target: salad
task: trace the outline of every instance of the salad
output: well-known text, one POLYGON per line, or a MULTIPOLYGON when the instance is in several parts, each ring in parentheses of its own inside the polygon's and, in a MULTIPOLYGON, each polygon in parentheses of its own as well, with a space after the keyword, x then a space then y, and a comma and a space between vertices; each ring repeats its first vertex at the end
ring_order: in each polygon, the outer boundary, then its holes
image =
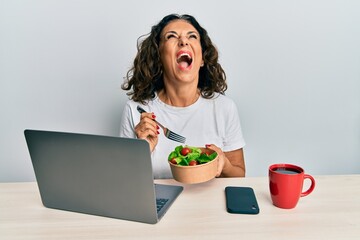
POLYGON ((168 161, 172 163, 172 164, 184 166, 193 166, 206 163, 211 161, 216 158, 217 154, 215 151, 213 153, 209 154, 207 152, 203 152, 200 148, 197 147, 185 146, 180 145, 175 148, 175 150, 170 153, 168 157, 168 161))

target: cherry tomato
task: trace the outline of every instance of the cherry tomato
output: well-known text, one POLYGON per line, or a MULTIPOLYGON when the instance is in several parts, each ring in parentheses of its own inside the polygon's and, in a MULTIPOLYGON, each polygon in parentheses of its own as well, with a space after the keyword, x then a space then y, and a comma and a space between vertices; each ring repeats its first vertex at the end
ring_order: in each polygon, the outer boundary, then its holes
POLYGON ((209 156, 210 154, 206 152, 203 152, 200 154, 204 155, 209 156))
POLYGON ((180 151, 181 155, 185 156, 192 151, 191 150, 191 149, 186 147, 184 148, 180 151))
POLYGON ((198 164, 199 163, 195 160, 191 160, 189 163, 189 166, 194 166, 198 164))
POLYGON ((175 158, 174 158, 170 160, 171 163, 177 165, 177 160, 176 162, 175 158))

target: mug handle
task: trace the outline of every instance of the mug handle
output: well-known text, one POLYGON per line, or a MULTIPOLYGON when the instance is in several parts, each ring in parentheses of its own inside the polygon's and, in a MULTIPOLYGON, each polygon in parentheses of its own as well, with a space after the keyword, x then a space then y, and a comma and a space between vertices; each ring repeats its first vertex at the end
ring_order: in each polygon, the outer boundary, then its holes
POLYGON ((309 179, 311 180, 311 184, 308 190, 304 192, 302 192, 300 197, 302 197, 306 196, 312 192, 314 190, 315 186, 315 180, 311 175, 305 174, 304 175, 304 181, 305 179, 309 179))

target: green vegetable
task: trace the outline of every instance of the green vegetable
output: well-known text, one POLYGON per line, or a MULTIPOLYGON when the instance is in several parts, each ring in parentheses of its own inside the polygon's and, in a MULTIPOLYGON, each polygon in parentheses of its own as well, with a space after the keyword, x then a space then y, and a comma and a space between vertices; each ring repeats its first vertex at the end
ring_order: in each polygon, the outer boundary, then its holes
POLYGON ((168 161, 175 162, 179 165, 186 166, 188 166, 190 161, 192 160, 196 160, 198 164, 203 164, 208 162, 216 158, 217 154, 215 151, 212 154, 208 155, 207 153, 203 153, 200 148, 188 146, 184 146, 180 145, 175 148, 175 150, 170 153, 168 157, 168 161), (191 151, 185 155, 185 156, 181 154, 181 150, 184 148, 189 148, 191 151))

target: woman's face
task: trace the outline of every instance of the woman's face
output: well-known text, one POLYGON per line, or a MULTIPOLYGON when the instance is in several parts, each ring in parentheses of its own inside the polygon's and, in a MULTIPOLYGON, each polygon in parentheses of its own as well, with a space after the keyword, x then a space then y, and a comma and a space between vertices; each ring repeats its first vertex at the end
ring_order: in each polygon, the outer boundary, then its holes
POLYGON ((199 33, 191 24, 183 20, 174 20, 164 27, 161 33, 161 38, 159 46, 160 56, 163 65, 164 77, 164 82, 173 82, 174 84, 185 83, 193 83, 197 85, 199 74, 199 68, 203 65, 202 52, 199 33))

